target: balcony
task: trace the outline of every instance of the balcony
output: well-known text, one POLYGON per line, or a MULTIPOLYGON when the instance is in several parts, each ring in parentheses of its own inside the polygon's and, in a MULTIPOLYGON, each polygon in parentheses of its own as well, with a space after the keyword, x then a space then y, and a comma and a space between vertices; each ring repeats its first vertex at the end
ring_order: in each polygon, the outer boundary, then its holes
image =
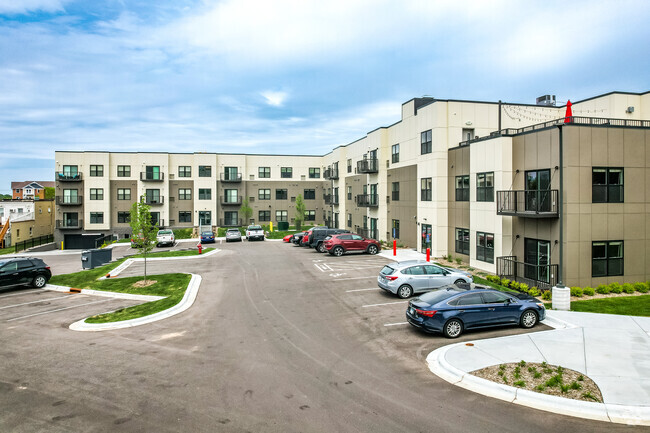
POLYGON ((241 227, 242 225, 242 219, 219 219, 219 226, 222 227, 241 227))
POLYGON ((324 201, 326 205, 337 205, 339 204, 339 200, 338 195, 329 194, 325 194, 324 197, 324 201))
POLYGON ((62 220, 56 220, 56 228, 59 229, 79 229, 83 228, 83 220, 81 219, 67 219, 62 220))
POLYGON ((145 196, 145 204, 152 206, 163 205, 164 203, 164 196, 154 197, 145 196))
POLYGON ((57 206, 78 206, 83 204, 83 197, 81 196, 57 196, 56 198, 56 202, 57 206))
POLYGON ((558 190, 512 190, 508 191, 497 191, 497 215, 525 217, 532 218, 558 218, 558 190))
POLYGON ((356 231, 359 235, 369 239, 373 239, 378 240, 378 230, 376 229, 362 228, 358 228, 356 231))
POLYGON ((56 180, 64 182, 77 182, 82 180, 82 173, 72 173, 56 172, 56 180))
POLYGON ((141 181, 154 182, 160 182, 164 181, 164 173, 141 172, 140 172, 140 179, 141 181))
POLYGON ((539 265, 531 264, 517 261, 517 256, 503 256, 497 258, 496 274, 501 278, 506 278, 520 283, 524 283, 531 287, 537 287, 543 290, 548 290, 557 284, 558 264, 539 265))
POLYGON ((323 175, 324 179, 333 180, 335 180, 339 179, 339 173, 338 169, 329 168, 324 171, 323 175))
POLYGON ((221 205, 228 206, 238 206, 242 204, 242 197, 240 196, 236 197, 220 196, 220 201, 221 205))
POLYGON ((356 201, 358 206, 367 207, 377 207, 379 202, 378 194, 361 194, 356 196, 356 201))
POLYGON ((234 174, 234 175, 230 173, 221 173, 220 176, 220 181, 226 183, 240 183, 242 180, 242 174, 240 173, 234 174))
POLYGON ((378 173, 378 159, 363 159, 357 162, 357 173, 378 173))

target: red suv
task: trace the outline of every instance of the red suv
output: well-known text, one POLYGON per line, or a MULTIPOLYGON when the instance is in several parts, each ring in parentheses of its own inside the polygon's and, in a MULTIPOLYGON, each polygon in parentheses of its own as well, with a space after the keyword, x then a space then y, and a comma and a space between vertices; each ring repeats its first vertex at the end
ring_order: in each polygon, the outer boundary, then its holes
POLYGON ((365 238, 359 235, 352 233, 345 233, 343 234, 332 235, 324 240, 325 249, 332 255, 340 256, 347 252, 355 251, 366 252, 370 254, 375 254, 381 250, 381 245, 377 240, 365 238))

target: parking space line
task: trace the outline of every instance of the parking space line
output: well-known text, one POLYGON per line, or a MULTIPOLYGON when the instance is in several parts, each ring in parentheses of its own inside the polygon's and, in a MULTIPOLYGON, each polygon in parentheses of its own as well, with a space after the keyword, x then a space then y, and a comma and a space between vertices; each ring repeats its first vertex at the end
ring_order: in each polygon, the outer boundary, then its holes
POLYGON ((376 276, 372 275, 374 276, 362 277, 358 277, 342 278, 338 278, 337 281, 349 280, 366 279, 376 279, 376 276))
POLYGON ((0 296, 0 298, 4 298, 9 297, 22 295, 39 292, 45 291, 45 289, 35 289, 31 290, 27 290, 16 293, 9 294, 0 296))
POLYGON ((405 325, 409 323, 407 322, 396 322, 398 323, 394 323, 384 324, 385 327, 396 326, 405 325))
POLYGON ((104 299, 106 300, 96 301, 92 302, 58 309, 45 311, 43 312, 33 314, 19 317, 7 320, 7 322, 9 322, 22 319, 36 316, 51 313, 65 310, 75 308, 82 306, 96 304, 115 300, 113 299, 104 299))
POLYGON ((399 301, 395 302, 383 303, 375 304, 363 305, 362 308, 371 307, 388 305, 399 304, 407 303, 409 301, 399 301))
POLYGON ((49 298, 40 300, 17 304, 0 307, 0 310, 15 307, 21 306, 38 303, 46 301, 64 299, 71 299, 71 297, 65 296, 60 296, 53 298, 49 298))
POLYGON ((365 289, 361 289, 347 290, 346 293, 356 292, 367 291, 382 290, 379 288, 369 288, 365 289))

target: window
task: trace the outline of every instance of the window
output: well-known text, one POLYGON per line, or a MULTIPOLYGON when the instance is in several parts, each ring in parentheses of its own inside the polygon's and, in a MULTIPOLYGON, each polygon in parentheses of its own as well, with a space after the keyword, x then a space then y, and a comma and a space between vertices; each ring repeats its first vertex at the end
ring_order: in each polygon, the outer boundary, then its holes
POLYGON ((399 182, 392 182, 392 194, 391 199, 394 201, 399 201, 400 199, 400 186, 399 182))
POLYGON ((78 166, 76 165, 64 165, 63 168, 63 176, 69 178, 76 178, 78 175, 78 166))
POLYGON ((66 227, 76 227, 80 225, 79 223, 78 214, 77 212, 64 212, 63 215, 63 226, 66 227))
POLYGON ((191 223, 191 211, 179 211, 178 217, 179 223, 191 223))
POLYGON ((90 176, 95 177, 102 177, 103 175, 103 165, 90 165, 90 176))
POLYGON ((145 194, 146 199, 146 203, 157 204, 157 203, 161 203, 160 190, 158 189, 146 189, 145 194))
POLYGON ((474 129, 472 128, 463 128, 462 131, 462 137, 461 141, 468 141, 473 139, 474 137, 474 129))
POLYGON ((102 224, 104 219, 103 216, 103 212, 90 212, 90 223, 93 224, 102 224))
POLYGON ((476 305, 480 305, 484 303, 483 299, 482 298, 481 293, 473 293, 461 297, 458 299, 456 304, 457 306, 476 305))
POLYGON ((353 214, 349 213, 347 215, 347 227, 352 227, 352 215, 353 214))
POLYGON ((199 225, 210 225, 212 224, 211 217, 211 211, 199 211, 199 225))
POLYGON ((307 200, 311 200, 315 199, 315 189, 305 189, 304 192, 304 199, 307 200))
POLYGON ((421 201, 432 201, 432 178, 422 178, 421 181, 421 201))
POLYGON ((198 168, 198 171, 199 177, 210 177, 212 176, 211 171, 211 166, 201 166, 201 164, 198 168))
POLYGON ((469 249, 469 229, 457 228, 455 230, 455 252, 458 253, 468 255, 470 254, 469 249))
POLYGON ((477 251, 476 256, 477 260, 478 260, 490 263, 494 263, 494 234, 489 233, 477 232, 477 251))
POLYGON ((148 180, 162 180, 162 179, 159 166, 146 166, 145 173, 146 177, 144 177, 148 180))
POLYGON ((455 176, 456 184, 456 201, 469 201, 469 175, 465 175, 461 176, 455 176))
POLYGON ((350 173, 352 172, 352 159, 348 159, 347 162, 347 172, 350 173))
POLYGON ((259 167, 258 172, 258 177, 261 178, 269 178, 271 177, 270 172, 270 167, 259 167))
POLYGON ((394 239, 399 239, 400 235, 400 221, 398 220, 392 220, 392 235, 394 239))
POLYGON ((191 166, 179 166, 178 169, 178 177, 181 178, 186 178, 191 177, 191 166))
POLYGON ((63 199, 63 203, 68 203, 72 204, 77 203, 79 202, 78 195, 78 190, 74 189, 64 189, 63 192, 64 194, 63 199))
POLYGON ((279 222, 284 222, 288 221, 288 211, 284 210, 277 210, 276 213, 276 221, 279 222))
POLYGON ((403 275, 404 274, 411 275, 425 275, 425 271, 423 266, 413 266, 402 270, 403 275))
POLYGON ((211 200, 211 189, 209 188, 205 189, 201 188, 199 190, 199 200, 211 200))
POLYGON ((117 177, 130 177, 131 175, 131 169, 130 165, 118 165, 117 168, 117 177))
POLYGON ((484 173, 477 173, 477 179, 476 202, 494 202, 494 172, 486 172, 484 173))
POLYGON ((392 159, 392 163, 398 163, 399 161, 399 144, 394 144, 396 145, 392 145, 391 152, 392 159))
POLYGON ((120 211, 118 212, 117 213, 117 222, 120 223, 129 223, 130 221, 130 212, 120 211))
POLYGON ((511 297, 505 294, 491 291, 486 291, 481 293, 485 304, 502 304, 512 299, 511 297))
POLYGON ((314 210, 306 210, 305 213, 305 221, 315 221, 316 219, 316 211, 314 210))
POLYGON ((271 211, 265 210, 260 210, 258 214, 258 221, 263 222, 267 222, 271 221, 271 211))
POLYGON ((225 189, 224 192, 224 203, 237 203, 239 202, 238 191, 237 189, 225 189))
POLYGON ((90 200, 103 200, 103 188, 90 188, 90 200))
POLYGON ((129 188, 118 188, 117 191, 117 199, 120 200, 131 200, 131 189, 129 188))
POLYGON ((236 211, 229 211, 224 213, 225 217, 225 225, 230 226, 238 226, 241 224, 238 217, 238 212, 236 211))
POLYGON ((281 177, 284 178, 292 178, 292 167, 281 167, 281 177))
POLYGON ((276 200, 286 200, 288 196, 287 189, 276 189, 276 200))
POLYGON ((347 186, 347 200, 352 200, 352 188, 351 186, 347 186))
POLYGON ((258 192, 258 199, 261 200, 270 200, 271 198, 271 190, 269 189, 259 189, 258 192))
POLYGON ((427 154, 432 152, 432 130, 428 130, 421 133, 421 154, 427 154))
POLYGON ((178 190, 178 194, 179 200, 191 200, 192 198, 192 190, 189 188, 181 188, 178 190))
POLYGON ((623 241, 597 241, 592 243, 592 277, 613 276, 620 276, 624 275, 624 263, 623 258, 624 256, 623 241))
POLYGON ((160 226, 161 225, 160 212, 151 212, 151 224, 160 226))
POLYGON ((236 181, 240 180, 240 174, 239 176, 237 167, 224 167, 224 180, 229 181, 236 181))
POLYGON ((320 168, 309 168, 309 178, 320 178, 320 168))
POLYGON ((624 203, 624 197, 623 168, 598 168, 594 167, 592 170, 592 178, 593 182, 592 191, 592 203, 624 203))

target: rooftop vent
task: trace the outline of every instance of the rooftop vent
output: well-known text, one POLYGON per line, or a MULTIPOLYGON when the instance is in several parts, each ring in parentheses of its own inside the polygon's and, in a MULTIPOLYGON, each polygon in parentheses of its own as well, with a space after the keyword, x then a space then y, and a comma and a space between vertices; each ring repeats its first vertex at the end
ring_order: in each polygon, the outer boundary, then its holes
POLYGON ((556 96, 554 95, 545 95, 537 98, 536 99, 536 105, 545 106, 556 106, 556 96))

